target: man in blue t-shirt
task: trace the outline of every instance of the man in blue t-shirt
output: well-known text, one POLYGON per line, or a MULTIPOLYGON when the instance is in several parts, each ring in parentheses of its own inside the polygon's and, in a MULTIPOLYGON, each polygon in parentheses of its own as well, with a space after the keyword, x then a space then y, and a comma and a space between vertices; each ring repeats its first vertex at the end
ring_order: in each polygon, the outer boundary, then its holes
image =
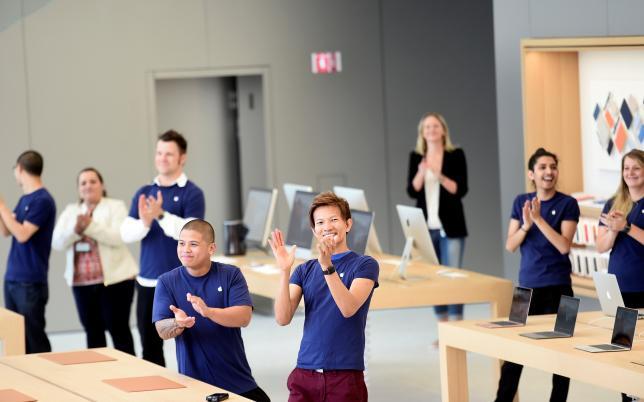
POLYGON ((24 316, 26 343, 26 353, 50 352, 51 347, 45 331, 45 307, 48 300, 48 271, 52 237, 56 215, 55 201, 43 185, 41 178, 43 167, 43 158, 37 151, 29 150, 20 155, 14 168, 15 179, 24 193, 12 213, 0 196, 0 232, 5 236, 12 235, 12 242, 9 254, 4 284, 5 307, 24 316))
POLYGON ((240 327, 246 327, 250 322, 252 315, 252 303, 246 282, 239 268, 210 261, 216 249, 214 230, 208 222, 197 218, 189 222, 181 230, 176 250, 182 265, 160 276, 156 288, 152 318, 159 336, 163 339, 176 338, 176 350, 179 372, 210 384, 233 392, 255 401, 270 402, 269 398, 253 379, 245 353, 240 327))
POLYGON ((137 326, 140 334, 144 359, 157 364, 164 366, 163 341, 159 338, 151 321, 154 292, 158 277, 173 267, 180 265, 175 249, 180 230, 190 219, 205 217, 205 201, 203 191, 193 183, 189 181, 183 171, 187 156, 187 142, 183 136, 175 131, 171 130, 159 136, 156 146, 155 164, 158 174, 153 183, 142 187, 136 192, 132 200, 129 215, 124 221, 121 227, 121 238, 127 243, 141 241, 140 272, 137 278, 137 326))
POLYGON ((374 290, 378 285, 379 265, 373 258, 358 254, 348 249, 346 237, 352 226, 351 214, 347 201, 331 192, 324 192, 315 198, 309 210, 310 225, 318 242, 319 258, 300 264, 290 276, 290 271, 294 261, 295 245, 288 251, 285 247, 282 232, 274 230, 270 244, 281 272, 279 289, 275 302, 275 317, 279 325, 286 325, 290 323, 302 297, 304 297, 305 309, 304 331, 298 355, 297 365, 288 378, 289 402, 314 401, 367 401, 368 396, 363 374, 364 368, 365 328, 370 301, 374 290))

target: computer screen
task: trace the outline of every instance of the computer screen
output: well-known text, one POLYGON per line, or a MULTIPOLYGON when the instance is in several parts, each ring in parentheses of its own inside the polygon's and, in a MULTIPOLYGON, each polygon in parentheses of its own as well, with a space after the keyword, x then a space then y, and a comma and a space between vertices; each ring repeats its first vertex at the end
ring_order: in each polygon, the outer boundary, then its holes
POLYGON ((511 311, 509 316, 509 320, 515 322, 526 323, 529 310, 532 293, 532 289, 520 287, 515 287, 512 300, 511 311))
POLYGON ((351 209, 352 223, 352 227, 347 236, 347 244, 349 249, 359 254, 364 254, 366 249, 370 230, 374 216, 373 212, 358 211, 351 209))
POLYGON ((578 298, 562 295, 560 299, 555 325, 554 331, 573 335, 576 322, 579 307, 580 299, 578 298))
POLYGON ((248 193, 243 219, 243 223, 247 227, 248 231, 246 238, 246 242, 248 246, 265 247, 270 232, 275 210, 277 195, 277 189, 269 189, 251 188, 248 193))
POLYGON ((611 343, 620 345, 628 348, 632 347, 635 330, 637 322, 638 310, 622 307, 618 307, 615 318, 615 322, 611 339, 611 343))
POLYGON ((290 183, 283 183, 283 189, 285 197, 289 210, 292 210, 293 206, 294 199, 296 191, 312 192, 313 190, 312 186, 290 183))
POLYGON ((428 228, 422 210, 419 208, 402 205, 397 205, 397 209, 401 225, 405 238, 413 241, 411 249, 412 255, 420 257, 430 264, 439 264, 430 236, 428 228))
MULTIPOLYGON (((361 211, 370 211, 364 190, 358 188, 354 188, 339 186, 334 186, 333 190, 335 194, 347 200, 351 209, 361 211)), ((372 222, 368 238, 368 242, 365 251, 368 254, 382 254, 382 249, 376 231, 374 222, 372 222)))
POLYGON ((293 204, 291 211, 286 240, 286 245, 295 245, 298 247, 298 251, 301 249, 310 251, 312 245, 313 235, 309 220, 308 212, 313 200, 318 193, 301 191, 297 190, 295 194, 293 204))

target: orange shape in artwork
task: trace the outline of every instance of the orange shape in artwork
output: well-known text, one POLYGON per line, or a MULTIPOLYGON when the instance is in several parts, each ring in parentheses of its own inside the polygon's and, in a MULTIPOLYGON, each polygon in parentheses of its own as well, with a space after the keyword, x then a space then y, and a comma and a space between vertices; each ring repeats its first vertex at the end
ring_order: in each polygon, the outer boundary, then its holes
POLYGON ((608 124, 608 126, 611 130, 613 127, 615 122, 610 112, 611 111, 605 110, 604 113, 604 115, 608 124))
POLYGON ((618 151, 621 152, 623 151, 625 144, 627 140, 627 131, 623 121, 620 121, 617 128, 614 140, 614 142, 616 146, 618 151))

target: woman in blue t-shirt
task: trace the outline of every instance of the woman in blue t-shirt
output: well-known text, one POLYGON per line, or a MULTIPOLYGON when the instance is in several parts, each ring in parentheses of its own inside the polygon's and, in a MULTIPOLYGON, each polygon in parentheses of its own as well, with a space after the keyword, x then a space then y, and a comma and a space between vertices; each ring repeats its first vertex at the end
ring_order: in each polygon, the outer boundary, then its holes
MULTIPOLYGON (((598 235, 596 246, 598 252, 605 252, 611 250, 608 268, 608 272, 616 275, 624 302, 625 306, 633 308, 644 307, 644 242, 644 151, 635 149, 625 154, 622 160, 622 176, 617 192, 605 205, 600 218, 598 235)), ((622 394, 622 401, 632 401, 630 397, 622 394)))
MULTIPOLYGON (((579 208, 575 199, 556 190, 558 175, 558 160, 555 154, 540 148, 528 159, 528 175, 536 191, 517 196, 514 202, 506 243, 506 250, 513 252, 520 247, 521 259, 518 285, 534 289, 530 307, 530 315, 553 314, 557 312, 561 295, 573 296, 570 277, 571 265, 568 255, 579 217, 579 208)), ((496 401, 512 401, 516 393, 522 369, 521 365, 505 361, 502 370, 496 401)), ((553 375, 553 386, 550 401, 566 401, 570 379, 558 375, 553 375)))

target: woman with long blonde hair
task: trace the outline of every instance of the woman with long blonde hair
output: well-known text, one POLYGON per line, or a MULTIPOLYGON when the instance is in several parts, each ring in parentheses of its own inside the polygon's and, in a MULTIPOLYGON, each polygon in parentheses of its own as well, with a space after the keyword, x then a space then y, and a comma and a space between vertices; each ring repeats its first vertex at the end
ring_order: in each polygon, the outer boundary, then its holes
MULTIPOLYGON (((449 129, 443 115, 433 112, 423 115, 418 125, 416 148, 410 153, 407 191, 408 195, 416 200, 416 206, 424 212, 436 253, 442 266, 461 267, 467 233, 462 201, 468 190, 466 158, 463 150, 454 146, 450 139, 449 129)), ((456 320, 463 319, 463 305, 451 305, 449 306, 436 306, 435 311, 439 321, 456 320)))
MULTIPOLYGON (((604 252, 611 250, 609 259, 608 272, 616 275, 624 303, 626 307, 637 308, 644 307, 644 158, 644 151, 637 149, 633 149, 622 157, 621 168, 621 179, 616 194, 605 204, 600 219, 598 235, 596 245, 597 251, 604 252)), ((632 401, 629 396, 622 394, 622 401, 632 401)))

